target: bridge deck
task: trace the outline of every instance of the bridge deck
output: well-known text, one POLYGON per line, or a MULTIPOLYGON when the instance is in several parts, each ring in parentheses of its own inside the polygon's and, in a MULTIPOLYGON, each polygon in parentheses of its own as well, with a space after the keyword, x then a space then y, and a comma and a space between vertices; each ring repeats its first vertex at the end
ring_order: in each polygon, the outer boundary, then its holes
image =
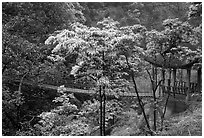
MULTIPOLYGON (((91 90, 87 90, 75 88, 72 88, 64 87, 64 90, 67 92, 73 93, 86 94, 91 94, 89 95, 95 94, 96 94, 96 95, 100 93, 95 92, 97 91, 91 90)), ((34 86, 44 89, 56 90, 57 91, 59 87, 59 86, 50 85, 44 84, 34 84, 31 82, 24 81, 23 84, 25 85, 34 86)), ((135 97, 137 96, 136 93, 129 93, 125 92, 127 93, 117 93, 116 95, 120 97, 135 97)), ((144 97, 151 97, 153 96, 152 93, 147 92, 143 93, 145 92, 141 92, 140 91, 139 96, 144 97)), ((115 94, 111 93, 106 93, 107 96, 115 96, 115 94)), ((20 81, 18 80, 11 80, 9 79, 10 82, 15 82, 20 83, 20 81)))
MULTIPOLYGON (((96 91, 92 90, 88 90, 73 88, 64 87, 63 89, 67 92, 74 93, 88 94, 92 95, 93 94, 98 94, 96 91)), ((39 84, 41 85, 38 85, 38 87, 47 89, 58 90, 59 87, 57 86, 43 84, 39 84)), ((117 93, 116 95, 123 97, 135 97, 137 96, 136 93, 129 93, 125 92, 127 93, 117 93)), ((151 97, 153 96, 152 93, 145 92, 147 93, 142 92, 142 94, 140 91, 139 96, 144 97, 151 97)), ((114 94, 108 93, 105 94, 108 96, 114 96, 114 94)))

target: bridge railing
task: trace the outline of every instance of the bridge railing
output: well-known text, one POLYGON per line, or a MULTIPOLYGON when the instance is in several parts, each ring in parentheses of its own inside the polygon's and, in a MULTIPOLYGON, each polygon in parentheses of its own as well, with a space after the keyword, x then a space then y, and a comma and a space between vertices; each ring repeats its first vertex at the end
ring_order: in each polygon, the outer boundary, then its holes
MULTIPOLYGON (((178 94, 184 95, 188 94, 186 93, 188 89, 187 85, 186 87, 186 82, 178 81, 177 80, 174 84, 174 86, 160 85, 160 86, 164 93, 168 93, 169 92, 173 94, 173 93, 178 94)), ((190 85, 190 92, 193 93, 198 92, 198 84, 196 83, 191 82, 190 85)))

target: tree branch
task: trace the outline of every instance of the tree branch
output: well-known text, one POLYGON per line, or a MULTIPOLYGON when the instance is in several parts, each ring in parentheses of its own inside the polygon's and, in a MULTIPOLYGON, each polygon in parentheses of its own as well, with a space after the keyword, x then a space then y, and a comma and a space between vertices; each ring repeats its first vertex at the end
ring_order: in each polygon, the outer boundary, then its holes
POLYGON ((139 105, 142 110, 143 115, 145 119, 148 130, 149 129, 151 136, 153 133, 152 132, 148 121, 147 118, 144 108, 142 104, 142 102, 139 95, 137 88, 136 82, 134 78, 134 73, 131 69, 131 67, 129 63, 128 58, 129 57, 125 56, 127 65, 128 65, 130 72, 131 72, 131 76, 133 81, 136 94, 138 99, 139 105))

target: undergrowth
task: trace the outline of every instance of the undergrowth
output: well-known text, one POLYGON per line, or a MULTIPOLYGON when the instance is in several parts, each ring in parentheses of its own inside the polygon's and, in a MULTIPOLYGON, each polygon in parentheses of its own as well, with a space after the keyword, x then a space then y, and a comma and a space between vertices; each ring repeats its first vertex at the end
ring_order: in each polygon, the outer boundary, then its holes
POLYGON ((160 135, 177 136, 202 136, 202 102, 200 101, 192 101, 188 104, 190 104, 189 108, 184 112, 179 114, 177 114, 173 116, 168 120, 166 120, 166 129, 159 134, 160 135))
MULTIPOLYGON (((195 98, 189 102, 189 106, 187 110, 183 112, 175 114, 172 115, 164 120, 164 127, 163 131, 158 131, 154 134, 160 136, 202 136, 202 100, 200 95, 199 97, 201 98, 195 98)), ((124 113, 122 118, 121 119, 121 123, 120 121, 117 125, 112 131, 111 135, 116 136, 142 136, 146 135, 144 130, 138 129, 137 125, 140 115, 139 116, 135 110, 129 110, 124 113)))

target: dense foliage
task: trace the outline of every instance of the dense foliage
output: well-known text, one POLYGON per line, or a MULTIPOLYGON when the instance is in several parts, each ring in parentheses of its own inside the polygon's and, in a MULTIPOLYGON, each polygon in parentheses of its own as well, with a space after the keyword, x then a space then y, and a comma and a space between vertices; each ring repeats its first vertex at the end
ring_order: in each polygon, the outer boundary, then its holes
MULTIPOLYGON (((202 47, 202 3, 144 3, 140 2, 136 3, 128 2, 92 2, 94 3, 83 2, 49 3, 29 2, 25 3, 21 2, 2 2, 2 79, 3 83, 2 88, 2 117, 3 135, 23 135, 58 136, 101 135, 102 126, 105 135, 111 135, 111 131, 122 121, 129 112, 125 107, 130 104, 119 96, 125 93, 135 92, 137 95, 137 100, 134 97, 131 109, 136 109, 135 117, 138 121, 141 116, 145 118, 147 127, 140 128, 138 125, 135 135, 156 134, 159 130, 152 131, 152 127, 147 119, 146 110, 144 109, 145 101, 138 96, 138 90, 135 78, 141 76, 147 76, 145 70, 149 71, 150 65, 144 60, 147 56, 157 62, 168 61, 169 65, 171 59, 178 59, 184 63, 188 63, 195 60, 201 63, 202 47), (71 94, 67 93, 65 87, 87 89, 95 91, 95 95, 89 96, 84 96, 80 94, 71 94), (38 84, 60 86, 57 91, 37 87, 38 84)), ((149 101, 149 103, 157 106, 156 101, 149 101)))

